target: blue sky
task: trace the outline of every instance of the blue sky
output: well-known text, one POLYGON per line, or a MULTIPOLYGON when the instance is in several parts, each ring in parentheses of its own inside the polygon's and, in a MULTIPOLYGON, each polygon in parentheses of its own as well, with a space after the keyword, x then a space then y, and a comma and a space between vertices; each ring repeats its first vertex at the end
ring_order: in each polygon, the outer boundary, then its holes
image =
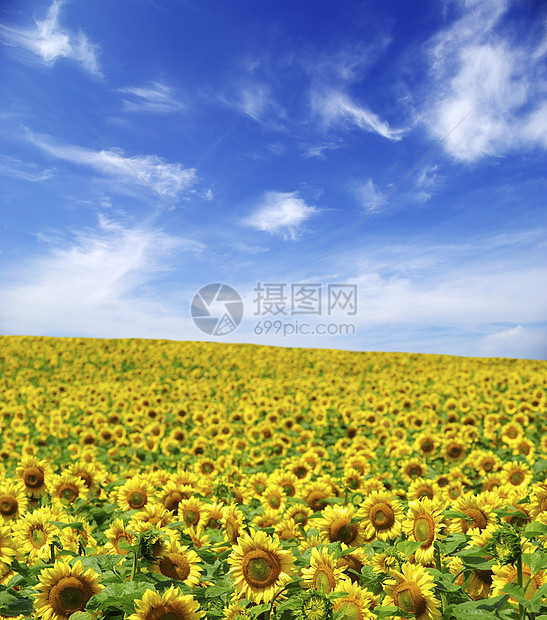
MULTIPOLYGON (((547 14, 542 2, 494 0, 400 2, 310 1, 117 0, 46 2, 7 0, 0 9, 0 160, 2 225, 0 229, 0 332, 6 334, 206 340, 361 350, 401 351, 547 359, 546 149, 547 145, 547 14), (210 283, 227 283, 242 297, 243 319, 230 333, 207 335, 192 321, 191 304, 198 289, 210 283), (353 303, 336 305, 332 292, 342 284, 353 303)), ((225 300, 214 297, 204 304, 213 320, 228 311, 225 300)))

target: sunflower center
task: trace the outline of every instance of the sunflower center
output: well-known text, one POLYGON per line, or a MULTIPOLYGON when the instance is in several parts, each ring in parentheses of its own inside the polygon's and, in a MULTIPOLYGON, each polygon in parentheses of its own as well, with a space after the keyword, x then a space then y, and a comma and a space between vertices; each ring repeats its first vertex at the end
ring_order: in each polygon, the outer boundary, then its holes
POLYGON ((184 581, 190 575, 190 565, 186 558, 182 554, 176 553, 169 553, 159 561, 159 567, 162 574, 173 579, 184 581))
POLYGON ((425 543, 422 547, 430 546, 434 538, 434 521, 429 515, 423 515, 416 518, 413 530, 416 541, 425 543))
POLYGON ((8 495, 2 495, 0 498, 0 514, 7 516, 11 516, 16 514, 18 507, 18 503, 16 498, 12 496, 8 495))
POLYGON ((138 509, 142 507, 146 504, 147 496, 145 492, 139 491, 133 491, 129 497, 128 503, 132 509, 138 509))
POLYGON ((293 519, 298 525, 306 524, 307 520, 307 518, 305 514, 301 512, 298 512, 294 514, 293 519))
POLYGON ((165 498, 164 503, 165 508, 176 513, 178 512, 178 506, 180 502, 183 498, 181 494, 177 491, 174 491, 165 498))
POLYGON ((487 524, 487 520, 483 512, 478 509, 474 508, 467 508, 462 511, 471 518, 473 519, 474 523, 469 525, 467 522, 463 522, 463 527, 465 531, 471 527, 476 527, 483 531, 487 524))
POLYGON ((84 483, 88 488, 91 487, 92 481, 92 479, 89 473, 83 471, 79 471, 77 475, 84 483))
POLYGON ((276 556, 261 549, 255 549, 248 552, 243 558, 242 571, 248 583, 252 586, 260 588, 267 588, 275 583, 281 571, 281 565, 279 560, 276 556))
POLYGON ((340 567, 347 566, 349 570, 349 574, 348 575, 352 582, 359 582, 359 577, 351 572, 352 570, 360 574, 363 567, 363 563, 352 555, 348 554, 343 556, 338 559, 337 566, 340 567))
POLYGON ((320 511, 324 509, 326 505, 322 500, 326 499, 327 495, 321 491, 312 491, 308 496, 306 501, 308 505, 312 510, 316 511, 320 511))
POLYGON ((49 591, 49 602, 53 610, 58 614, 62 616, 67 616, 76 611, 82 611, 93 594, 91 588, 88 584, 73 576, 63 578, 49 591))
POLYGON ((61 499, 65 499, 69 502, 73 502, 79 494, 77 487, 69 484, 63 484, 58 491, 58 495, 61 499))
POLYGON ((523 472, 518 470, 513 472, 512 472, 510 476, 509 477, 509 481, 512 485, 517 486, 521 484, 524 480, 525 477, 523 472))
POLYGON ((199 519, 199 514, 194 510, 189 509, 184 511, 184 520, 187 524, 192 525, 196 523, 199 519))
POLYGON ((394 591, 394 600, 397 606, 403 610, 419 616, 425 612, 427 605, 426 600, 417 584, 413 582, 404 582, 398 585, 394 591))
POLYGON ((407 474, 410 478, 414 478, 421 477, 422 473, 422 468, 418 465, 411 465, 407 470, 407 474))
POLYGON ((32 545, 36 548, 40 548, 46 543, 47 537, 46 533, 39 527, 37 527, 32 530, 31 537, 30 536, 32 545))
POLYGON ((30 467, 25 469, 23 477, 26 486, 32 488, 38 488, 42 486, 44 482, 44 472, 36 467, 30 467))
POLYGON ((331 542, 339 541, 348 544, 356 538, 358 533, 358 529, 356 524, 350 524, 349 519, 336 519, 330 528, 330 536, 331 542))
POLYGON ((187 616, 173 608, 173 606, 169 605, 160 604, 160 605, 155 606, 146 613, 146 620, 184 620, 187 616))
POLYGON ((490 460, 487 460, 483 462, 482 466, 485 471, 488 472, 492 471, 492 470, 494 466, 494 462, 490 460))
POLYGON ((490 570, 486 570, 478 569, 474 571, 474 572, 478 579, 483 583, 490 586, 492 583, 492 578, 493 572, 490 570))
POLYGON ((426 486, 419 488, 416 494, 418 499, 419 498, 426 497, 430 499, 434 499, 434 492, 430 487, 426 486))
POLYGON ((319 591, 322 591, 326 593, 333 591, 336 585, 336 581, 331 570, 329 573, 326 569, 322 568, 315 573, 313 583, 314 581, 314 588, 319 591))
POLYGON ((285 495, 290 496, 294 496, 295 492, 295 488, 292 484, 288 483, 285 483, 282 488, 285 495))
POLYGON ((372 507, 370 514, 370 520, 376 530, 383 530, 391 528, 395 522, 395 514, 392 508, 384 502, 379 502, 372 507))
POLYGON ((342 599, 340 603, 334 605, 335 612, 336 611, 342 612, 342 617, 346 620, 361 620, 364 616, 360 607, 356 602, 350 600, 342 599))
POLYGON ((458 458, 463 453, 463 449, 460 445, 456 444, 453 445, 448 448, 448 453, 450 457, 454 458, 458 458))
POLYGON ((256 492, 260 495, 264 492, 266 488, 266 484, 262 482, 257 482, 254 487, 256 492))
POLYGON ((268 498, 268 502, 271 507, 275 509, 279 508, 281 503, 280 499, 278 496, 274 495, 270 495, 268 498))

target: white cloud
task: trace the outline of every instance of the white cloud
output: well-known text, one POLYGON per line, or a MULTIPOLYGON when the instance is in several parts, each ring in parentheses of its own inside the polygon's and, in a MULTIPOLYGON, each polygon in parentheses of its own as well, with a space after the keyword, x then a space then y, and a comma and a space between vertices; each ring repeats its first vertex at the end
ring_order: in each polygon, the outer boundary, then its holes
POLYGON ((54 171, 51 169, 38 170, 38 166, 34 164, 25 162, 13 157, 4 155, 0 155, 0 175, 21 179, 26 181, 37 182, 49 179, 54 175, 54 171))
POLYGON ((516 326, 490 333, 483 337, 479 345, 479 355, 491 357, 506 357, 521 358, 544 359, 547 355, 547 331, 534 327, 523 327, 521 324, 516 326))
POLYGON ((139 177, 144 180, 160 194, 169 198, 176 198, 183 192, 189 190, 196 181, 196 170, 192 168, 185 168, 179 163, 170 163, 155 155, 133 156, 127 157, 118 149, 119 156, 111 151, 102 150, 98 151, 74 145, 57 144, 48 136, 31 134, 29 131, 28 136, 33 143, 51 156, 80 165, 90 167, 101 174, 112 176, 133 184, 137 182, 139 177))
POLYGON ((383 195, 379 188, 374 183, 370 177, 366 182, 357 186, 355 192, 360 203, 366 211, 369 211, 377 206, 383 195))
POLYGON ((510 3, 500 0, 486 0, 478 2, 460 2, 462 16, 449 28, 440 32, 431 42, 429 50, 431 65, 432 91, 422 119, 436 139, 442 139, 466 117, 465 121, 444 141, 444 147, 451 156, 461 161, 473 161, 487 155, 501 155, 511 149, 540 145, 545 146, 547 142, 547 125, 543 114, 547 81, 543 67, 546 51, 544 41, 516 45, 509 35, 503 35, 502 19, 510 3))
POLYGON ((61 57, 69 58, 82 65, 85 70, 97 76, 101 75, 97 55, 97 46, 91 42, 82 32, 72 33, 59 25, 59 14, 62 4, 61 0, 55 0, 51 5, 44 20, 35 20, 34 27, 10 27, 0 24, 0 33, 11 44, 28 50, 40 57, 48 65, 52 65, 61 57))
POLYGON ((315 114, 319 116, 326 125, 338 123, 354 125, 365 131, 375 133, 381 136, 394 141, 400 140, 404 130, 390 128, 389 124, 372 111, 353 102, 351 98, 342 92, 334 90, 327 90, 325 91, 317 89, 312 95, 312 108, 315 114))
POLYGON ((172 88, 160 82, 152 82, 149 86, 135 87, 128 87, 119 89, 120 93, 130 96, 130 98, 123 98, 124 110, 130 112, 141 112, 164 113, 180 111, 184 107, 181 102, 176 99, 172 88))
POLYGON ((275 192, 271 191, 266 193, 260 207, 251 215, 243 220, 242 223, 261 231, 265 231, 277 235, 283 235, 285 240, 290 239, 294 240, 303 223, 319 211, 315 207, 307 205, 303 199, 299 198, 297 192, 275 192))
POLYGON ((177 253, 200 251, 200 243, 174 237, 160 230, 147 227, 127 227, 101 216, 97 228, 77 232, 69 242, 60 243, 59 238, 54 240, 54 247, 46 254, 3 270, 3 282, 0 286, 0 294, 3 301, 0 311, 0 319, 3 333, 94 336, 101 337, 164 337, 184 334, 179 308, 172 309, 162 296, 151 292, 159 279, 176 268, 174 259, 177 253))

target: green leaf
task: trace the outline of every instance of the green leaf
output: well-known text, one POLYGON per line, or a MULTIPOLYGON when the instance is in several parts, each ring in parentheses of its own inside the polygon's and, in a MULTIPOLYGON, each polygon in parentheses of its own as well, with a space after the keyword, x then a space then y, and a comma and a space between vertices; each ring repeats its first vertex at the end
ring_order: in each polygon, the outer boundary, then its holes
POLYGON ((540 523, 536 521, 528 524, 524 529, 523 535, 527 538, 534 538, 547 535, 547 525, 540 523))
POLYGON ((447 518, 451 518, 462 519, 469 521, 473 521, 474 519, 466 514, 460 511, 454 510, 452 510, 448 509, 450 510, 445 510, 441 513, 443 517, 447 518))
POLYGON ((526 565, 530 567, 532 576, 533 576, 543 569, 547 568, 547 552, 540 549, 536 549, 533 553, 526 553, 522 555, 522 560, 526 565))
POLYGON ((374 611, 377 615, 378 618, 407 617, 414 617, 414 615, 404 611, 399 608, 395 606, 375 606, 374 611))
POLYGON ((9 617, 21 615, 30 616, 33 610, 33 600, 29 597, 20 597, 9 591, 0 592, 0 615, 9 617))
POLYGON ((93 612, 110 608, 118 609, 130 614, 134 612, 134 601, 137 599, 142 599, 147 590, 155 590, 154 586, 149 582, 142 582, 132 581, 127 583, 109 585, 101 592, 93 596, 88 602, 86 609, 93 612))
POLYGON ((424 544, 422 541, 412 541, 408 540, 399 542, 396 546, 397 551, 401 552, 408 558, 418 549, 424 544))

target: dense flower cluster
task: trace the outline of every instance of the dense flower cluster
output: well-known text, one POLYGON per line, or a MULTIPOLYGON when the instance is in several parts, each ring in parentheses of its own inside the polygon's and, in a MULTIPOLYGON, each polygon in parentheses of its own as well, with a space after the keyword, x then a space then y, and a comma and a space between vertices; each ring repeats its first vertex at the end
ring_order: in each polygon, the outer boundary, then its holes
POLYGON ((547 363, 535 361, 274 348, 249 345, 130 340, 102 340, 2 337, 0 363, 0 617, 29 617, 62 620, 71 616, 142 619, 245 618, 367 618, 405 616, 428 620, 471 617, 494 600, 503 619, 544 613, 547 587, 547 434, 545 430, 547 363))

